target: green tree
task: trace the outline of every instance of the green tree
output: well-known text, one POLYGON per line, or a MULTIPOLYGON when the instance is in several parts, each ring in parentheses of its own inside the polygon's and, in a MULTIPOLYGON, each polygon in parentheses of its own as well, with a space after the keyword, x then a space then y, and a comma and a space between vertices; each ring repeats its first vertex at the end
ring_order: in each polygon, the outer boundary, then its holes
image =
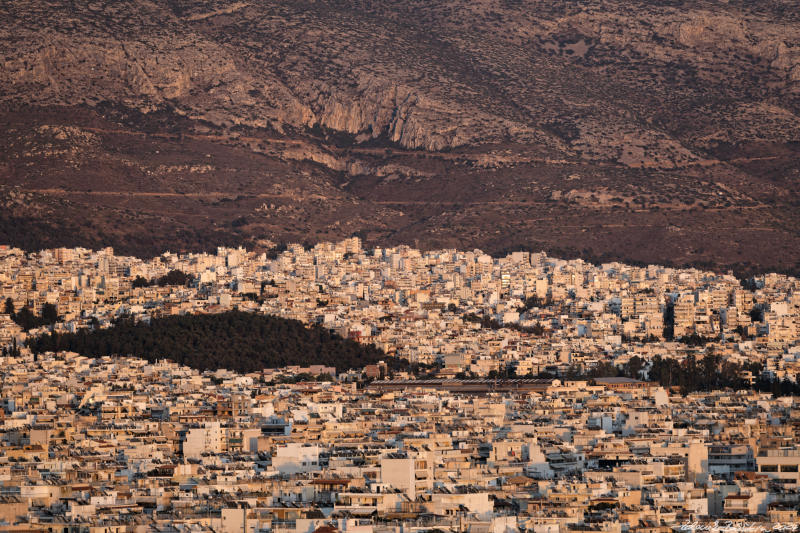
POLYGON ((26 331, 39 326, 40 324, 38 317, 35 316, 27 306, 25 306, 18 312, 13 315, 12 319, 26 331))
POLYGON ((150 286, 151 283, 145 278, 139 275, 138 274, 134 280, 133 279, 132 286, 134 288, 141 288, 150 286))
POLYGON ((625 365, 624 373, 629 377, 635 379, 641 379, 642 375, 645 365, 645 360, 637 356, 633 356, 625 365))
POLYGON ((170 285, 183 286, 189 285, 194 280, 193 276, 176 269, 177 270, 172 270, 157 280, 157 285, 162 287, 170 285))
POLYGON ((45 324, 53 324, 58 322, 59 318, 57 308, 54 304, 49 303, 45 303, 43 307, 41 316, 42 320, 45 324))

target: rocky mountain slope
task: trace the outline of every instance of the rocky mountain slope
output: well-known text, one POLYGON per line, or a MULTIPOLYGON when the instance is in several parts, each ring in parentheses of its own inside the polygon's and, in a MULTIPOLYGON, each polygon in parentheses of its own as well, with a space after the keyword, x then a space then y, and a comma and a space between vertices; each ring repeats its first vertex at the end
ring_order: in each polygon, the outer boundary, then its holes
POLYGON ((493 253, 521 247, 589 257, 745 269, 796 269, 800 260, 800 17, 794 0, 664 1, 383 0, 106 2, 21 0, 0 5, 0 121, 5 135, 0 136, 0 240, 27 247, 109 244, 124 252, 144 254, 225 244, 332 239, 359 233, 369 242, 482 248, 493 253))

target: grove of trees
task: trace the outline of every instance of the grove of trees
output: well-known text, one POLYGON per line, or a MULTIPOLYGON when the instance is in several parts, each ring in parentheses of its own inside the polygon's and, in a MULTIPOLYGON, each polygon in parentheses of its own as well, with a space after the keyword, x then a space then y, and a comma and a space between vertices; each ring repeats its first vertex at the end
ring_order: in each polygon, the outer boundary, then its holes
POLYGON ((170 271, 161 277, 149 280, 141 276, 137 276, 132 283, 133 288, 141 288, 151 286, 158 286, 162 287, 167 286, 189 286, 194 280, 194 276, 185 273, 177 269, 170 271))
POLYGON ((387 358, 383 351, 372 345, 365 345, 342 337, 320 326, 306 326, 301 322, 274 316, 234 311, 219 314, 174 316, 152 319, 149 324, 126 318, 120 319, 113 327, 66 334, 51 333, 29 341, 28 346, 36 353, 48 351, 71 351, 93 357, 112 355, 136 356, 151 361, 167 359, 201 370, 228 369, 240 372, 249 372, 291 365, 305 366, 319 364, 335 367, 339 371, 376 363, 387 358))
POLYGON ((54 304, 48 303, 44 304, 40 315, 34 314, 27 305, 17 312, 15 309, 13 301, 9 298, 5 300, 4 309, 4 313, 9 315, 11 319, 26 331, 37 327, 55 324, 59 319, 57 309, 54 304))

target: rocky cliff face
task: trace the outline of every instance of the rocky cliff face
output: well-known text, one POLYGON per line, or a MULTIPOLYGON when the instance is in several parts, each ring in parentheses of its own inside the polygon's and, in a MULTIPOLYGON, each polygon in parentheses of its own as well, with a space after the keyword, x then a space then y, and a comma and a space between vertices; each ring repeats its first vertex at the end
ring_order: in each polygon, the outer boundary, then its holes
POLYGON ((35 2, 7 5, 3 53, 4 67, 0 76, 6 101, 44 105, 94 105, 100 102, 120 103, 146 113, 167 105, 176 113, 223 127, 246 126, 277 130, 321 127, 370 139, 381 137, 406 148, 435 151, 475 142, 485 142, 525 127, 478 110, 472 110, 408 82, 420 73, 407 71, 403 65, 387 65, 393 73, 380 72, 368 63, 368 49, 361 50, 364 63, 351 70, 348 57, 327 52, 322 39, 336 40, 337 28, 329 27, 308 33, 297 23, 292 34, 281 19, 254 29, 275 42, 276 33, 286 32, 281 42, 260 43, 249 40, 260 37, 212 21, 240 15, 245 22, 270 11, 269 5, 259 10, 246 4, 206 7, 209 11, 178 16, 151 3, 112 4, 90 3, 67 7, 58 3, 35 2), (306 47, 302 55, 271 48, 294 41, 306 47), (319 62, 331 63, 320 71, 319 62), (33 13, 48 14, 39 18, 33 13))
MULTIPOLYGON (((431 151, 502 141, 547 143, 546 123, 565 111, 574 115, 579 106, 564 102, 562 91, 586 89, 585 69, 611 74, 640 74, 640 67, 658 71, 636 80, 643 90, 676 67, 675 75, 707 77, 709 82, 745 70, 773 85, 773 98, 784 98, 791 108, 800 90, 800 30, 789 20, 765 16, 735 8, 710 10, 687 3, 672 8, 641 2, 635 14, 622 4, 599 2, 582 7, 560 6, 527 10, 522 6, 491 1, 469 16, 455 17, 456 9, 440 13, 435 6, 376 4, 371 11, 358 3, 258 4, 216 2, 176 3, 64 3, 39 1, 10 3, 4 7, 2 94, 5 101, 45 105, 90 105, 113 101, 146 112, 167 105, 176 113, 224 127, 240 125, 277 130, 321 127, 357 136, 361 142, 381 137, 402 147, 431 151), (435 20, 447 20, 437 33, 435 20)), ((610 110, 623 102, 603 101, 591 93, 614 84, 608 80, 589 89, 586 99, 610 110)), ((615 129, 632 121, 604 118, 602 122, 615 129)), ((639 125, 639 134, 653 136, 639 125)))
MULTIPOLYGON (((800 132, 800 16, 791 0, 707 2, 702 0, 554 2, 495 0, 442 3, 411 0, 262 2, 202 0, 64 2, 23 0, 0 5, 0 110, 7 133, 0 169, 5 185, 35 194, 53 215, 92 242, 123 241, 124 230, 157 220, 166 228, 182 228, 188 247, 215 239, 333 238, 358 231, 376 240, 421 240, 423 245, 478 245, 496 251, 513 246, 536 246, 589 255, 675 262, 745 263, 770 242, 776 250, 766 263, 789 268, 800 258, 777 251, 796 238, 800 132), (97 228, 74 220, 80 206, 99 206, 97 228), (219 222, 194 211, 200 201, 212 205, 219 222), (105 218, 128 220, 121 230, 102 229, 105 218), (665 246, 630 246, 652 241, 663 226, 665 246), (119 193, 135 195, 121 203, 119 193)), ((131 247, 135 251, 150 250, 171 242, 166 235, 131 247)), ((15 203, 8 216, 38 218, 15 203)))

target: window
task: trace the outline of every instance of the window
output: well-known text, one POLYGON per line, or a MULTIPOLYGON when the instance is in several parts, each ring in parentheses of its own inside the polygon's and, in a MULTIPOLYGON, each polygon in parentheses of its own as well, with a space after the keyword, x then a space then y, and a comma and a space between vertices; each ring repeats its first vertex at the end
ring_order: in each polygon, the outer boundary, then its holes
POLYGON ((778 470, 778 466, 776 465, 768 465, 764 464, 766 465, 761 465, 761 472, 777 472, 778 470))
POLYGON ((792 465, 781 465, 780 470, 782 472, 798 472, 798 466, 799 465, 796 464, 792 465))

